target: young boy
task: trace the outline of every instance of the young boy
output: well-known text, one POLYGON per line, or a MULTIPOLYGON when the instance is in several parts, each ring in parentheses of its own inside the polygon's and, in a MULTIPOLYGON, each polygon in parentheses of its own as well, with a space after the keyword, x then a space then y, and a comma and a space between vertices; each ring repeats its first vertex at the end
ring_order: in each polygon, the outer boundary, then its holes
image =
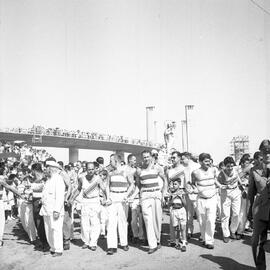
POLYGON ((181 178, 177 178, 172 180, 172 184, 170 190, 169 204, 170 210, 170 219, 171 225, 174 229, 175 237, 175 246, 177 249, 181 249, 182 253, 186 251, 187 240, 186 238, 187 232, 186 228, 187 222, 186 203, 185 194, 181 188, 181 178))

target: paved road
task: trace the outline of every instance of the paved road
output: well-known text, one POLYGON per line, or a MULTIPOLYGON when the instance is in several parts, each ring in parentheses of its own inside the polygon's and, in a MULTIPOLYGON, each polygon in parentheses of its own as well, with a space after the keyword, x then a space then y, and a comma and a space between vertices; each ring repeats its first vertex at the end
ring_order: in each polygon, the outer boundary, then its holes
MULTIPOLYGON (((110 256, 106 255, 106 240, 100 240, 98 249, 94 252, 89 250, 81 250, 82 242, 80 239, 79 231, 79 227, 76 228, 75 239, 71 246, 71 250, 64 252, 62 257, 53 258, 49 255, 44 255, 39 251, 35 251, 32 245, 28 243, 26 234, 23 231, 18 221, 14 220, 6 224, 4 239, 5 243, 3 248, 0 251, 0 269, 3 270, 20 270, 39 270, 44 269, 48 270, 91 269, 129 269, 133 270, 138 269, 148 270, 153 269, 157 270, 162 269, 195 269, 210 270, 214 269, 237 270, 249 270, 254 268, 250 245, 251 234, 247 234, 243 240, 237 241, 231 241, 225 245, 221 238, 221 231, 219 222, 216 227, 217 231, 215 237, 215 246, 214 250, 209 250, 203 247, 196 238, 192 238, 185 253, 168 246, 169 232, 168 216, 164 213, 162 240, 162 248, 153 254, 147 255, 147 246, 131 246, 128 252, 118 249, 117 254, 110 256)), ((198 236, 198 225, 195 221, 195 236, 198 236)), ((268 250, 267 257, 267 263, 270 268, 270 254, 268 250)))

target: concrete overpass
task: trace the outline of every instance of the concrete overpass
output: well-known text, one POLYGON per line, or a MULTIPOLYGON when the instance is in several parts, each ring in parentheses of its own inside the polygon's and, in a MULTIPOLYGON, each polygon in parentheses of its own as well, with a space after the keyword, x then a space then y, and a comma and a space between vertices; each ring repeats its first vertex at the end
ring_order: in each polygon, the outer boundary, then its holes
POLYGON ((63 136, 48 135, 36 134, 23 133, 11 132, 0 131, 0 140, 11 141, 23 141, 27 144, 37 147, 46 147, 69 148, 69 162, 76 162, 79 158, 79 149, 103 150, 112 151, 117 153, 123 156, 124 153, 132 153, 139 156, 142 151, 146 149, 151 151, 153 149, 158 149, 159 147, 152 146, 140 144, 135 144, 123 142, 118 142, 98 139, 78 138, 63 136))

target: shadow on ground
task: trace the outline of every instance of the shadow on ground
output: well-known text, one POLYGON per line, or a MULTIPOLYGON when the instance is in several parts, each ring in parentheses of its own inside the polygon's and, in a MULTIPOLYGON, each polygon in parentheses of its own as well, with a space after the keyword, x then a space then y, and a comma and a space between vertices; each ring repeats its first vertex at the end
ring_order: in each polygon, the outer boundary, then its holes
POLYGON ((226 257, 219 256, 215 256, 210 254, 203 254, 199 256, 210 261, 217 264, 221 267, 217 269, 230 270, 253 270, 256 268, 248 265, 242 264, 230 258, 226 257))

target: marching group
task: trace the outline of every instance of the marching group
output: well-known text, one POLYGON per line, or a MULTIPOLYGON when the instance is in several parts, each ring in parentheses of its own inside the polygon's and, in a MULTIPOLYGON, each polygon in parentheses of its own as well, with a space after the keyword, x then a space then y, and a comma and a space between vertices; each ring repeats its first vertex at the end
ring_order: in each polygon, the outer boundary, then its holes
POLYGON ((141 163, 137 162, 137 155, 130 154, 127 158, 127 165, 117 153, 110 156, 110 164, 105 167, 103 158, 99 157, 93 162, 77 162, 66 165, 50 156, 44 161, 33 162, 30 158, 20 162, 11 163, 7 161, 0 162, 0 247, 2 247, 5 221, 5 212, 10 213, 5 205, 12 199, 9 195, 14 193, 21 224, 36 248, 54 257, 61 256, 64 250, 68 250, 73 237, 74 209, 80 209, 81 238, 83 242, 83 249, 96 250, 99 237, 107 240, 107 254, 112 255, 117 252, 118 240, 121 248, 125 251, 129 250, 128 239, 128 218, 130 214, 130 224, 133 244, 146 244, 150 247, 147 253, 151 254, 161 248, 161 235, 162 213, 165 206, 170 210, 170 245, 184 252, 187 250, 187 243, 193 235, 195 215, 199 224, 200 232, 199 240, 207 249, 213 249, 216 218, 220 219, 224 243, 243 238, 245 229, 253 231, 252 242, 253 255, 257 269, 266 269, 264 245, 266 241, 269 227, 270 193, 270 140, 264 140, 252 159, 248 153, 243 155, 238 166, 230 155, 216 167, 209 153, 200 153, 197 163, 188 152, 181 153, 175 150, 170 154, 168 166, 159 165, 158 152, 145 150, 141 154, 141 163))

